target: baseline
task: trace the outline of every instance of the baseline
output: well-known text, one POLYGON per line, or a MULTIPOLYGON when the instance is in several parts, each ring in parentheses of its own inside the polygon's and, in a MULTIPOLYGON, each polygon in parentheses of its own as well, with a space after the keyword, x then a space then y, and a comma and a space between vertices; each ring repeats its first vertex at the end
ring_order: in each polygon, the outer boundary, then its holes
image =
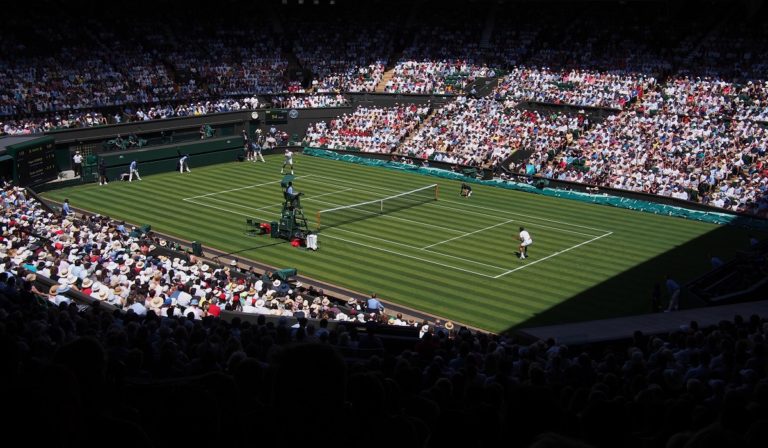
POLYGON ((546 260, 562 254, 569 251, 593 242, 605 237, 610 236, 614 232, 608 232, 608 233, 583 242, 575 245, 566 249, 559 251, 537 260, 519 267, 507 271, 492 278, 496 279, 517 271, 524 269, 546 260))
MULTIPOLYGON (((183 200, 195 199, 205 197, 211 196, 223 193, 242 190, 267 185, 278 183, 282 182, 282 178, 281 180, 277 180, 263 183, 250 185, 242 187, 225 190, 218 191, 196 196, 189 197, 187 198, 183 198, 183 200)), ((298 176, 297 175, 296 179, 300 178, 304 178, 313 176, 315 175, 309 174, 310 175, 298 176)))

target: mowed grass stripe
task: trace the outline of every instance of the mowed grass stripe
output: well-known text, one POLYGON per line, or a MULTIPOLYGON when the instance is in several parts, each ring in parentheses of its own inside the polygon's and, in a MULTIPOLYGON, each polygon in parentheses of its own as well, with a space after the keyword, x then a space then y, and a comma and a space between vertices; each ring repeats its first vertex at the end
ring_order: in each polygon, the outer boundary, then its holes
MULTIPOLYGON (((420 270, 418 280, 425 280, 416 284, 421 285, 439 284, 442 290, 445 286, 449 286, 452 292, 456 291, 448 280, 456 277, 441 269, 434 269, 426 264, 420 270), (436 276, 429 277, 432 272, 436 276)), ((466 291, 466 296, 473 297, 477 296, 477 290, 476 285, 487 281, 482 278, 468 284, 462 281, 455 286, 461 288, 465 285, 469 285, 466 291)), ((498 288, 493 292, 501 296, 509 293, 508 289, 499 283, 498 288)), ((405 270, 402 275, 409 277, 413 277, 413 271, 405 270)), ((546 303, 548 302, 542 299, 543 295, 534 299, 535 302, 546 303)), ((560 277, 555 276, 550 280, 555 281, 560 277)), ((389 255, 385 254, 381 258, 389 258, 389 255)), ((389 271, 396 271, 397 269, 393 267, 389 271)), ((448 294, 444 297, 449 297, 455 294, 448 294)), ((396 278, 404 278, 398 275, 396 278)), ((487 287, 490 293, 491 288, 487 287)))
MULTIPOLYGON (((375 266, 366 265, 365 254, 351 254, 350 258, 355 262, 356 270, 369 280, 368 286, 378 291, 380 287, 390 289, 391 282, 396 282, 394 290, 406 297, 410 296, 413 301, 423 306, 432 309, 444 309, 440 307, 435 307, 434 301, 425 300, 421 297, 429 297, 442 291, 446 300, 453 298, 457 299, 456 309, 470 311, 474 310, 479 304, 490 310, 509 312, 518 312, 522 310, 509 304, 489 302, 485 299, 477 299, 473 293, 473 288, 455 279, 454 280, 437 270, 424 268, 418 278, 413 276, 413 272, 394 266, 385 273, 380 272, 375 266), (449 287, 452 292, 449 296, 444 293, 445 287, 449 287)), ((385 299, 394 297, 381 294, 385 299)), ((494 312, 489 312, 490 316, 494 312)))
MULTIPOLYGON (((152 223, 154 229, 166 232, 175 232, 181 230, 188 235, 192 235, 199 239, 207 237, 221 244, 225 244, 227 248, 235 248, 242 244, 243 238, 242 232, 221 231, 223 218, 210 218, 211 215, 187 208, 174 209, 172 217, 162 217, 157 214, 157 210, 138 211, 127 201, 131 196, 125 196, 126 202, 119 204, 115 202, 104 203, 94 202, 100 210, 108 210, 111 216, 122 216, 139 224, 152 223)), ((167 195, 157 194, 156 198, 160 199, 167 195)))

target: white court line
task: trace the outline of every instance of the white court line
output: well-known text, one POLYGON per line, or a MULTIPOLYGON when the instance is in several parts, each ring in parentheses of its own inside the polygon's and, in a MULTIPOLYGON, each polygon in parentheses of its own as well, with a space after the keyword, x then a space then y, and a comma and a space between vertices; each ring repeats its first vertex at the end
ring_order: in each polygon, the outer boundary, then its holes
POLYGON ((571 250, 590 243, 610 235, 614 232, 609 232, 603 235, 602 235, 560 251, 554 253, 550 255, 527 264, 505 272, 492 278, 496 279, 502 277, 506 275, 526 268, 534 265, 540 262, 548 259, 562 254, 571 250))
MULTIPOLYGON (((460 202, 448 200, 444 200, 443 202, 453 203, 457 204, 461 204, 470 207, 487 210, 494 211, 505 214, 517 216, 521 216, 525 218, 538 220, 548 222, 567 225, 568 226, 581 228, 605 233, 606 232, 611 232, 611 231, 604 229, 595 228, 587 226, 579 225, 561 221, 546 218, 542 218, 514 212, 503 210, 493 209, 495 208, 467 204, 460 202)), ((593 234, 588 236, 594 236, 593 234)))
POLYGON ((331 235, 323 234, 324 237, 335 239, 358 245, 372 249, 397 255, 444 267, 461 271, 485 277, 490 278, 496 278, 496 277, 486 274, 473 271, 442 263, 432 260, 414 256, 391 250, 365 244, 331 235))
MULTIPOLYGON (((342 238, 324 233, 324 236, 369 248, 398 255, 457 270, 493 279, 497 279, 514 272, 524 269, 551 258, 610 235, 614 232, 608 232, 601 235, 545 257, 495 276, 485 274, 423 258, 405 254, 398 252, 342 238)), ((231 210, 193 200, 197 197, 183 199, 185 201, 234 214, 264 220, 269 220, 269 218, 260 217, 231 210)), ((427 248, 421 249, 399 243, 389 241, 391 243, 421 250, 438 255, 457 259, 471 263, 499 269, 503 268, 434 251, 427 250, 427 248)), ((333 230, 340 230, 366 237, 387 241, 383 239, 342 229, 333 230)), ((233 205, 237 204, 213 198, 208 198, 233 205)), ((338 205, 322 201, 316 201, 333 205, 338 205)), ((227 191, 241 190, 245 188, 240 188, 227 191)), ((500 223, 490 227, 501 225, 505 223, 500 223)), ((411 221, 415 223, 424 224, 417 221, 411 221)), ((207 197, 205 195, 198 197, 207 197)), ((254 186, 244 187, 249 188, 254 186)))
POLYGON ((504 271, 506 268, 488 264, 452 255, 417 247, 407 244, 389 240, 382 238, 337 227, 331 229, 334 231, 341 231, 361 236, 367 238, 374 239, 401 246, 419 250, 443 256, 460 260, 465 262, 488 267, 504 271))
MULTIPOLYGON (((463 210, 458 208, 452 207, 443 206, 433 202, 425 204, 435 207, 459 211, 463 213, 468 213, 480 216, 484 216, 497 219, 503 219, 503 217, 475 211, 471 210, 463 210)), ((536 223, 530 223, 532 226, 549 229, 561 232, 566 233, 574 234, 582 236, 592 237, 597 236, 592 234, 588 234, 581 232, 549 226, 544 224, 536 223)), ((528 220, 521 220, 520 222, 523 224, 529 224, 528 220)))
MULTIPOLYGON (((493 276, 453 266, 422 258, 404 254, 374 246, 372 246, 323 233, 323 237, 326 237, 344 241, 381 251, 393 253, 404 257, 411 258, 445 267, 462 271, 490 278, 494 278, 493 276)), ((238 215, 264 220, 270 220, 270 218, 266 218, 243 213, 195 201, 195 200, 187 198, 185 201, 199 205, 238 215)), ((437 252, 432 253, 448 256, 448 257, 461 259, 461 258, 437 252)), ((483 264, 478 262, 462 259, 476 264, 483 264)), ((502 270, 505 268, 493 266, 495 269, 502 270)), ((343 230, 341 229, 333 229, 336 230, 343 230)), ((395 243, 398 244, 404 245, 401 243, 395 243)), ((346 231, 352 233, 356 232, 346 231)))
MULTIPOLYGON (((598 231, 603 233, 610 232, 609 230, 574 224, 551 219, 538 217, 494 208, 468 204, 464 202, 453 201, 451 200, 441 199, 434 203, 426 203, 435 207, 472 213, 473 212, 459 208, 443 206, 438 204, 441 202, 458 204, 469 207, 492 211, 499 213, 517 216, 521 216, 525 218, 554 223, 561 224, 568 226, 598 231)), ((313 175, 314 177, 331 180, 338 182, 345 182, 349 184, 362 186, 378 190, 391 192, 396 190, 389 188, 385 188, 367 184, 358 183, 341 179, 337 179, 325 176, 317 175, 313 175)), ((550 229, 568 232, 568 230, 555 228, 553 227, 550 229)), ((498 219, 505 218, 501 216, 485 215, 492 216, 498 219)), ((580 234, 584 236, 594 236, 596 235, 580 234)), ((571 233, 575 233, 573 230, 571 233)))
MULTIPOLYGON (((257 211, 261 211, 270 208, 282 206, 282 203, 273 204, 257 208, 245 205, 239 203, 216 198, 208 196, 206 200, 216 201, 228 204, 234 206, 249 210, 257 211)), ((354 189, 352 188, 346 188, 344 189, 338 190, 331 192, 304 198, 303 201, 313 200, 314 198, 326 196, 347 191, 354 189)), ((192 200, 186 197, 185 201, 190 201, 192 200)))
POLYGON ((420 248, 422 249, 426 249, 445 243, 462 238, 487 230, 515 221, 511 219, 506 221, 490 226, 470 232, 448 239, 420 248))
MULTIPOLYGON (((226 190, 219 191, 201 195, 185 198, 182 200, 187 200, 210 196, 223 193, 242 190, 267 185, 278 183, 282 182, 283 179, 279 180, 257 184, 226 190)), ((297 179, 300 178, 305 178, 313 176, 312 174, 308 175, 294 177, 297 179)))
MULTIPOLYGON (((372 217, 378 217, 390 219, 398 220, 435 228, 456 233, 464 233, 464 231, 460 230, 423 222, 404 218, 397 217, 385 214, 381 214, 373 212, 364 211, 375 216, 372 217)), ((340 207, 344 205, 325 201, 315 201, 321 203, 340 207)))
MULTIPOLYGON (((335 194, 355 189, 353 188, 346 188, 344 189, 338 190, 322 194, 312 196, 300 199, 304 202, 313 200, 316 198, 335 194)), ((274 204, 257 208, 249 208, 255 211, 260 211, 271 208, 276 207, 282 206, 282 203, 274 204)), ((216 199, 212 198, 207 198, 210 199, 216 199)), ((236 203, 231 203, 234 204, 236 203)))

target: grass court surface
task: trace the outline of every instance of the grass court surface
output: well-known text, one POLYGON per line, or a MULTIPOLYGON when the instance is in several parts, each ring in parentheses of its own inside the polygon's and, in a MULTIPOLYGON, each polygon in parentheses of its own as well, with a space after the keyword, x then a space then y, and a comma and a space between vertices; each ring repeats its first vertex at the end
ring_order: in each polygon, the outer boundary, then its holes
POLYGON ((736 250, 745 248, 748 240, 746 230, 476 185, 471 198, 459 197, 460 182, 445 179, 296 155, 295 189, 304 193, 301 202, 312 229, 316 211, 377 199, 438 183, 440 200, 322 230, 317 253, 295 248, 265 236, 245 237, 245 218, 276 222, 282 205, 281 176, 282 155, 267 157, 267 163, 242 162, 195 168, 193 159, 190 173, 173 172, 145 177, 143 181, 90 184, 44 193, 45 197, 59 201, 68 198, 73 206, 136 224, 151 224, 154 230, 237 254, 232 257, 257 260, 280 268, 297 267, 298 273, 365 293, 377 292, 380 298, 452 320, 497 332, 517 326, 554 324, 648 312, 652 283, 662 282, 667 272, 683 284, 709 270, 709 253, 729 259, 736 250), (518 227, 525 226, 534 240, 526 260, 516 258, 518 227))

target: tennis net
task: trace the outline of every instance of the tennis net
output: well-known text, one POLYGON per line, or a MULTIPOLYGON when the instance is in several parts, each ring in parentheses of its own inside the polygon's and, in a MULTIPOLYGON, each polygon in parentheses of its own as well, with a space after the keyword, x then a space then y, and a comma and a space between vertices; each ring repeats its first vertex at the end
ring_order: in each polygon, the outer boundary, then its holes
POLYGON ((336 226, 393 212, 437 200, 438 196, 438 184, 428 186, 384 198, 318 211, 316 215, 316 230, 336 226))

